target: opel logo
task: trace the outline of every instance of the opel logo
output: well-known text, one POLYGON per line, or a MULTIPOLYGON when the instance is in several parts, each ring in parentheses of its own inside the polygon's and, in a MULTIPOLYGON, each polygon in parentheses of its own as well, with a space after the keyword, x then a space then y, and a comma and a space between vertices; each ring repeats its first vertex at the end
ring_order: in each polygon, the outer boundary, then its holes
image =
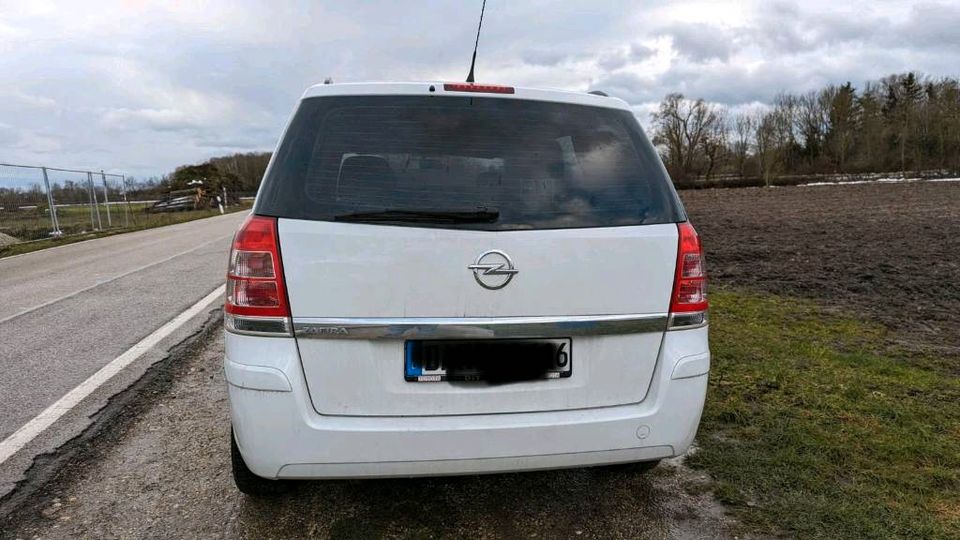
POLYGON ((507 254, 499 250, 490 250, 481 254, 476 260, 474 264, 468 265, 468 269, 472 270, 474 276, 478 284, 487 289, 493 290, 500 289, 506 286, 518 272, 514 267, 513 263, 507 254))

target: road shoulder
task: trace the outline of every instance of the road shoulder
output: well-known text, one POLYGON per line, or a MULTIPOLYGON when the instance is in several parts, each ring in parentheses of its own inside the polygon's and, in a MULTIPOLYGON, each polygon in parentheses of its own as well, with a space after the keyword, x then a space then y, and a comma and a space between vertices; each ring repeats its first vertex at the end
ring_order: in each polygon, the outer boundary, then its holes
POLYGON ((167 370, 169 364, 195 352, 199 346, 209 340, 211 333, 221 328, 221 308, 207 309, 193 317, 100 387, 57 421, 52 428, 44 431, 0 466, 0 520, 4 520, 47 483, 56 481, 66 473, 69 465, 82 459, 95 444, 102 444, 100 437, 128 418, 131 404, 145 398, 141 394, 144 388, 155 384, 154 380, 167 370))

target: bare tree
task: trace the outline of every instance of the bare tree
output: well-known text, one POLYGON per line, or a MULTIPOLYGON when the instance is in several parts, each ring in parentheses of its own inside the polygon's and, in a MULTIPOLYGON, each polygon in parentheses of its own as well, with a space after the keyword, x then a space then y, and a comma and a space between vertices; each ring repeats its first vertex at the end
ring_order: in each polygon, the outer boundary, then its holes
POLYGON ((707 162, 706 169, 703 176, 708 180, 712 177, 711 176, 726 159, 728 152, 728 137, 729 125, 728 118, 724 109, 716 109, 715 112, 716 119, 708 127, 701 143, 702 152, 707 162))
POLYGON ((749 113, 739 113, 734 117, 733 126, 733 133, 734 137, 731 150, 733 156, 737 174, 742 178, 744 177, 746 165, 754 135, 754 119, 749 113))
POLYGON ((794 119, 803 149, 803 153, 809 165, 815 165, 818 159, 822 155, 824 147, 824 140, 829 127, 829 105, 832 100, 833 87, 829 87, 819 91, 812 91, 797 98, 796 103, 796 115, 794 119))
POLYGON ((695 164, 703 158, 702 152, 704 140, 719 120, 717 107, 702 100, 687 100, 681 93, 668 94, 660 104, 658 111, 652 114, 654 129, 653 142, 662 147, 664 162, 674 180, 679 183, 685 182, 694 170, 695 164))
POLYGON ((755 155, 757 162, 759 176, 763 179, 765 186, 771 185, 773 176, 779 169, 779 158, 776 140, 777 140, 774 112, 757 113, 752 122, 754 130, 755 155))

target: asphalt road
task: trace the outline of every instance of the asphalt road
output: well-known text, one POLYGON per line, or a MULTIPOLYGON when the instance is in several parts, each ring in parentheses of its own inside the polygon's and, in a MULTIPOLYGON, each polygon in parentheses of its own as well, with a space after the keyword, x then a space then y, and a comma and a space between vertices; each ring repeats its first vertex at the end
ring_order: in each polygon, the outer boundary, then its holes
MULTIPOLYGON (((0 442, 113 359, 222 284, 230 240, 246 212, 87 241, 0 260, 0 397, 0 442)), ((51 426, 45 436, 0 466, 0 497, 9 491, 32 461, 32 456, 49 451, 82 430, 107 397, 133 382, 150 364, 163 357, 166 349, 203 323, 206 315, 144 355, 143 365, 132 366, 132 375, 116 376, 117 381, 103 387, 104 395, 92 395, 86 407, 51 426)))

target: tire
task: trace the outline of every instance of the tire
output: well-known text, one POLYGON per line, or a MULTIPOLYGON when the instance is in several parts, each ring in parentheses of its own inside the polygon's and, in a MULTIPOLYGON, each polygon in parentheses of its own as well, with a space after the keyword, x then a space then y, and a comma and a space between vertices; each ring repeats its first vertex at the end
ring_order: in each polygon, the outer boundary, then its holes
POLYGON ((231 453, 232 473, 235 485, 241 493, 254 497, 272 497, 288 492, 291 487, 291 483, 287 481, 266 479, 255 474, 249 469, 244 461, 234 437, 233 429, 231 428, 230 440, 231 444, 231 453))

